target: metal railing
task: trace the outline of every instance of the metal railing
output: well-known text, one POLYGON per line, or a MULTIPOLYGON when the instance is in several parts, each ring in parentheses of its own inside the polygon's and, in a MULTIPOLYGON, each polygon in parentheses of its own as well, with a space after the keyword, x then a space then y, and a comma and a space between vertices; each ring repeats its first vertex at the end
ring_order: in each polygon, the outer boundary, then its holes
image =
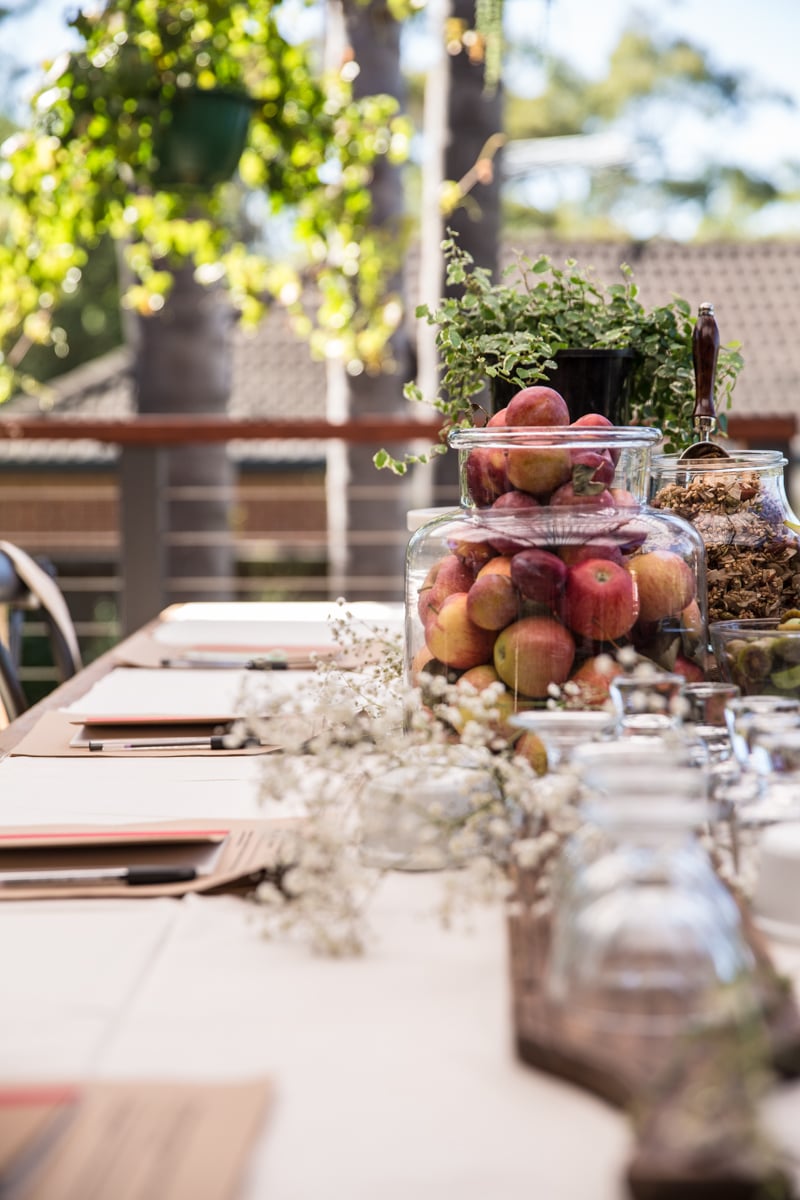
MULTIPOLYGON (((0 532, 54 563, 88 660, 169 603, 172 582, 165 569, 164 547, 180 547, 182 540, 213 542, 220 534, 185 534, 168 524, 167 509, 177 500, 205 502, 214 496, 208 487, 179 491, 166 483, 169 451, 189 446, 294 441, 329 445, 333 442, 373 448, 437 440, 442 424, 367 415, 353 422, 240 420, 199 414, 195 416, 162 415, 110 420, 0 417, 0 438, 30 442, 87 441, 120 448, 116 462, 82 473, 72 466, 69 477, 56 480, 59 471, 38 467, 35 479, 22 462, 0 478, 0 532)), ((233 541, 233 578, 182 578, 181 590, 237 598, 325 598, 331 594, 325 464, 270 463, 257 470, 250 462, 237 470, 230 505, 235 519, 224 537, 233 541)), ((35 657, 23 667, 23 680, 45 686, 54 679, 50 666, 35 657)), ((368 505, 392 486, 396 477, 378 472, 363 486, 368 505)), ((376 534, 353 528, 347 535, 362 545, 376 534)), ((26 627, 26 636, 35 641, 40 631, 34 617, 26 627)), ((357 586, 369 590, 381 581, 362 577, 357 586)), ((395 531, 399 548, 408 540, 404 526, 395 531)), ((336 588, 347 592, 347 579, 336 588)))
MULTIPOLYGON (((0 533, 54 562, 88 659, 155 613, 169 598, 169 586, 160 549, 164 540, 166 506, 175 498, 165 483, 165 458, 173 448, 263 441, 333 443, 375 448, 438 440, 442 422, 369 415, 341 424, 318 420, 239 420, 218 416, 164 415, 109 420, 0 417, 0 438, 24 441, 90 441, 119 448, 118 461, 75 484, 57 484, 40 469, 35 485, 0 481, 0 533), (38 507, 42 510, 26 529, 24 515, 38 507)), ((331 594, 325 469, 273 464, 262 471, 239 470, 232 504, 239 518, 234 525, 235 579, 220 581, 220 588, 241 598, 323 598, 331 594), (294 482, 291 472, 306 471, 302 483, 294 482)), ((730 418, 730 436, 747 445, 788 448, 796 434, 796 418, 730 418)), ((23 678, 46 685, 53 677, 49 665, 33 663, 24 668, 23 678)), ((370 499, 390 487, 393 478, 379 473, 363 486, 370 499)), ((208 595, 214 593, 213 579, 182 580, 187 588, 194 582, 208 595)), ((452 488, 432 497, 432 503, 452 503, 456 496, 452 488)), ((347 534, 356 543, 376 535, 354 527, 347 534)), ((396 528, 397 544, 406 544, 405 527, 396 528)), ((368 590, 376 581, 362 577, 357 585, 368 590)), ((180 543, 180 530, 166 534, 172 544, 180 543)), ((16 478, 25 473, 24 463, 13 470, 16 478)), ((30 635, 39 631, 33 620, 30 635)))

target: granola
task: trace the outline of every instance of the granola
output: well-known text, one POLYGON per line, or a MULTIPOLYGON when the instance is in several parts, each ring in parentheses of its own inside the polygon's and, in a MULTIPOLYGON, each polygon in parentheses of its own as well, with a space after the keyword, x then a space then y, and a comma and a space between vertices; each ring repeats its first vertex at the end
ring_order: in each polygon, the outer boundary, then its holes
POLYGON ((693 524, 703 539, 706 548, 709 621, 773 617, 800 603, 800 541, 785 523, 785 513, 776 499, 763 491, 757 472, 722 479, 709 474, 700 474, 684 482, 669 483, 659 490, 651 502, 654 507, 669 509, 693 524))

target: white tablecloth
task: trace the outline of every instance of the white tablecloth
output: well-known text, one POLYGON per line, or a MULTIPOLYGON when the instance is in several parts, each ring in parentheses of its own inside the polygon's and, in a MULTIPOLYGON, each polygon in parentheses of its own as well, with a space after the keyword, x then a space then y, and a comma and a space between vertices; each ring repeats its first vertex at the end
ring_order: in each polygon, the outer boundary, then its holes
POLYGON ((365 958, 331 961, 314 957, 302 946, 264 941, 261 911, 234 898, 188 898, 183 901, 133 901, 5 906, 0 916, 4 975, 29 980, 2 1004, 4 1038, 0 1071, 6 1079, 89 1072, 104 1077, 227 1079, 268 1073, 277 1085, 276 1108, 252 1161, 242 1200, 409 1200, 486 1200, 489 1196, 512 1200, 620 1200, 629 1133, 626 1121, 605 1104, 516 1063, 512 1049, 504 922, 500 910, 480 908, 471 913, 472 929, 442 930, 436 914, 440 876, 389 875, 372 909, 376 939, 365 958))
MULTIPOLYGON (((631 1133, 626 1119, 603 1102, 517 1063, 513 1050, 505 923, 500 908, 475 908, 470 929, 443 930, 436 915, 442 876, 393 874, 386 878, 370 910, 376 938, 368 956, 355 960, 315 959, 303 945, 264 940, 262 910, 235 898, 190 896, 183 900, 108 900, 3 904, 0 908, 0 1081, 101 1077, 232 1079, 269 1074, 276 1084, 276 1107, 252 1158, 241 1200, 590 1200, 622 1200, 631 1133)), ((254 803, 253 762, 204 760, 200 785, 194 760, 130 764, 41 762, 29 759, 0 763, 0 825, 29 820, 89 819, 173 816, 187 789, 204 814, 248 810, 254 803)), ((769 1126, 792 1148, 800 1115, 800 1086, 776 1091, 765 1108, 769 1126)), ((800 947, 776 946, 778 963, 800 981, 800 947)))

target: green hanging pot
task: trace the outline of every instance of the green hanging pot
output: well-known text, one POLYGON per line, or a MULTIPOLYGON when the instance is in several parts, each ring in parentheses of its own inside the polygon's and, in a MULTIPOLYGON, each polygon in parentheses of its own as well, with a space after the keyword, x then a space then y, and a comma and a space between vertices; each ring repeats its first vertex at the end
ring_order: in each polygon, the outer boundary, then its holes
POLYGON ((164 127, 154 148, 158 164, 153 176, 154 185, 161 188, 208 187, 232 178, 246 144, 254 102, 247 94, 219 89, 190 88, 179 92, 171 103, 171 120, 164 127))

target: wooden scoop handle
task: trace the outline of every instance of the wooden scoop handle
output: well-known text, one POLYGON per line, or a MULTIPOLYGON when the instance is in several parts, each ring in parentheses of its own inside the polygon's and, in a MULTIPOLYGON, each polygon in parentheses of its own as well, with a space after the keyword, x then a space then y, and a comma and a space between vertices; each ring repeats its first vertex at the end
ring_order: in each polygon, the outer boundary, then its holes
POLYGON ((700 304, 692 344, 696 391, 693 417, 696 423, 700 418, 713 429, 716 419, 716 413, 714 399, 716 370, 720 340, 712 303, 700 304))

